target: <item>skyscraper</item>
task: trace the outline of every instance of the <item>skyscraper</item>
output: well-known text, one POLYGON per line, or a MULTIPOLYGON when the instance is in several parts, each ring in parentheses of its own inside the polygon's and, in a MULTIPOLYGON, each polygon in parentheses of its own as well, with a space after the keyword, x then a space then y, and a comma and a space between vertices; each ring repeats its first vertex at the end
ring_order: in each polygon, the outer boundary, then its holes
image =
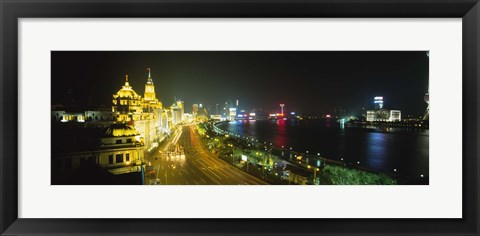
POLYGON ((383 109, 383 97, 381 96, 376 96, 375 98, 374 96, 374 100, 375 110, 383 109))
POLYGON ((193 104, 192 107, 192 114, 195 115, 197 114, 198 110, 198 104, 193 104))

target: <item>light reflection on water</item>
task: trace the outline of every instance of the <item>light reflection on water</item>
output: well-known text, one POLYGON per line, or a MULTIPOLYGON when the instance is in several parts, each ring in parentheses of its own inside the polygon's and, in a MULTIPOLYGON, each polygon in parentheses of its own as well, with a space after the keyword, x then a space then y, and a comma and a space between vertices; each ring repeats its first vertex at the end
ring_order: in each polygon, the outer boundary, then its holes
POLYGON ((385 140, 389 138, 387 133, 371 132, 367 135, 368 144, 367 147, 368 147, 367 152, 367 165, 372 166, 376 169, 381 169, 385 164, 385 160, 387 156, 386 149, 387 149, 386 145, 388 145, 387 140, 385 140))
POLYGON ((338 160, 343 158, 345 162, 354 163, 360 162, 360 165, 373 170, 390 173, 396 168, 398 174, 417 176, 421 174, 428 176, 429 155, 429 130, 423 130, 396 128, 384 128, 380 129, 347 127, 348 125, 342 126, 334 120, 328 122, 307 120, 303 121, 282 120, 276 121, 266 120, 268 121, 238 121, 220 124, 219 127, 230 132, 244 136, 252 137, 262 142, 272 142, 275 147, 293 147, 294 151, 304 152, 308 150, 312 153, 319 153, 326 158, 338 160))

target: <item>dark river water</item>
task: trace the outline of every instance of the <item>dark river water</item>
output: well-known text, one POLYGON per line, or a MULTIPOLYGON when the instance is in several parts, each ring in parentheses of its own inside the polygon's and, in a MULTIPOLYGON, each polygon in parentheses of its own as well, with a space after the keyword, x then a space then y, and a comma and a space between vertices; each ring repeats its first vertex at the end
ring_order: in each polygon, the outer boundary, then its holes
POLYGON ((360 162, 361 166, 378 172, 393 173, 395 168, 397 174, 415 177, 422 175, 428 176, 429 170, 429 130, 400 128, 353 127, 342 125, 334 120, 277 120, 263 120, 261 121, 238 121, 218 124, 217 127, 232 133, 257 139, 261 142, 271 143, 277 147, 293 148, 294 151, 303 152, 309 151, 310 155, 319 153, 323 157, 335 160, 341 160, 350 163, 360 162))

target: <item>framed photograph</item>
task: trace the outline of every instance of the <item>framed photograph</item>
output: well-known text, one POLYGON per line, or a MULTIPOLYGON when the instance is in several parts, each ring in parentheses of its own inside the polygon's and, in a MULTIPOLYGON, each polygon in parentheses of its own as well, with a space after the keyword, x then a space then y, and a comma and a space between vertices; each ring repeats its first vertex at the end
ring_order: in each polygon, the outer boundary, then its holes
POLYGON ((2 1, 1 118, 1 220, 1 235, 51 234, 74 235, 117 234, 140 235, 228 234, 349 235, 379 234, 384 235, 475 235, 479 235, 478 202, 478 144, 479 40, 480 6, 477 1, 304 1, 147 1, 2 1))

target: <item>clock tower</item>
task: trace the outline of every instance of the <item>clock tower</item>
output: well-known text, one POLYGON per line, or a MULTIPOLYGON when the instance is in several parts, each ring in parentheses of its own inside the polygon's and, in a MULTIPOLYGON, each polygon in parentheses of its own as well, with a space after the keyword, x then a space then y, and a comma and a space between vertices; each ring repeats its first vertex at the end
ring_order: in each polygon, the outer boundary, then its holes
POLYGON ((151 69, 149 68, 147 68, 148 72, 148 79, 146 85, 145 83, 145 87, 144 100, 149 101, 157 100, 156 99, 156 97, 154 85, 151 76, 151 69))

